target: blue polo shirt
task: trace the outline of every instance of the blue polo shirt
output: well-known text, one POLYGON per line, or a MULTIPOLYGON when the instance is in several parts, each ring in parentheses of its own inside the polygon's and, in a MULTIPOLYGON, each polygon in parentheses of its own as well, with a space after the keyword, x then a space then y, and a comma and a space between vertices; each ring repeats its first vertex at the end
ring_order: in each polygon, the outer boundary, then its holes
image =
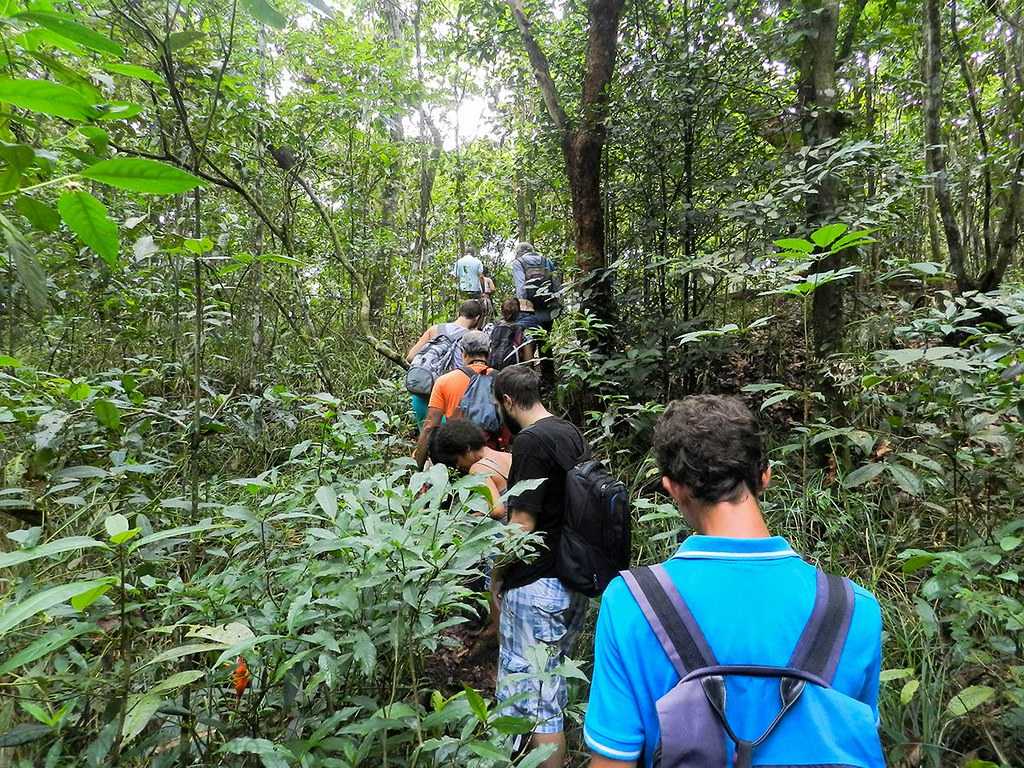
MULTIPOLYGON (((784 538, 736 539, 691 535, 664 566, 689 607, 720 664, 786 665, 813 610, 817 569, 800 558, 784 538)), ((640 761, 650 768, 660 735, 655 703, 678 683, 679 678, 624 581, 616 577, 602 597, 595 642, 595 661, 584 732, 586 744, 594 752, 611 760, 640 761)), ((854 584, 854 614, 833 682, 833 688, 870 705, 877 721, 877 704, 881 658, 881 616, 878 602, 869 592, 854 584)), ((727 713, 731 725, 742 738, 754 738, 766 728, 778 710, 778 681, 751 678, 730 678, 727 713)), ((800 717, 800 710, 793 710, 786 719, 800 717)))

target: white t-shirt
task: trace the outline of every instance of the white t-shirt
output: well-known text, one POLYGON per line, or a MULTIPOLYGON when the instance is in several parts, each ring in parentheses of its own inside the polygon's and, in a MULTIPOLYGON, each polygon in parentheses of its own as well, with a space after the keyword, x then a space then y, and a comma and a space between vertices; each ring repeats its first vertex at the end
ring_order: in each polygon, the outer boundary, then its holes
POLYGON ((481 279, 483 272, 483 264, 479 259, 471 254, 466 254, 455 262, 452 274, 457 277, 460 290, 464 291, 481 292, 481 279))

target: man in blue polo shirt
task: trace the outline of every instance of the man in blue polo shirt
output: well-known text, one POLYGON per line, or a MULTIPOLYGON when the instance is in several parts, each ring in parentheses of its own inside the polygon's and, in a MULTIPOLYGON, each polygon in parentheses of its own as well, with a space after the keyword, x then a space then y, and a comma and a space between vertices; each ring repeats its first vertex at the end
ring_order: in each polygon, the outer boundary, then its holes
MULTIPOLYGON (((817 569, 801 559, 784 538, 770 535, 757 501, 771 479, 755 418, 738 398, 694 395, 671 404, 655 429, 654 446, 664 486, 694 531, 661 570, 678 590, 718 664, 788 666, 816 604, 817 569)), ((626 582, 621 577, 612 582, 602 598, 595 643, 595 662, 584 735, 592 755, 591 768, 651 767, 662 739, 655 703, 679 684, 678 657, 672 662, 626 582)), ((860 707, 874 743, 881 656, 881 619, 879 605, 871 593, 853 585, 849 628, 831 672, 831 689, 852 699, 852 706, 860 707)), ((779 679, 727 676, 723 703, 731 728, 743 739, 753 739, 768 728, 779 709, 779 679)), ((794 707, 783 723, 789 733, 821 732, 841 724, 807 721, 806 708, 794 707)), ((734 748, 729 741, 728 750, 730 766, 734 748)), ((685 714, 678 723, 685 730, 685 714)))

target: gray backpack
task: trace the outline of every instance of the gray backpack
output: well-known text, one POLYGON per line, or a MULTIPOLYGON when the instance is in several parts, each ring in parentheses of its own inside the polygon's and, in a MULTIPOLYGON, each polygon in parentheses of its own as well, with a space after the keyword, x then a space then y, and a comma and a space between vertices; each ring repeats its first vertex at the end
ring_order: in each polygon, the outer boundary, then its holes
POLYGON ((458 409, 460 416, 473 422, 490 435, 497 435, 501 428, 501 421, 495 404, 493 390, 493 376, 486 374, 480 374, 468 366, 464 366, 459 369, 470 379, 470 383, 460 401, 458 409))
MULTIPOLYGON (((652 761, 656 768, 751 768, 755 766, 791 767, 884 768, 885 763, 871 707, 830 687, 849 631, 854 609, 854 594, 848 580, 818 571, 815 603, 809 619, 787 665, 781 667, 760 665, 753 659, 742 665, 720 665, 690 610, 663 565, 625 570, 621 575, 679 677, 679 683, 655 703, 662 737, 652 761), (737 734, 726 716, 726 680, 732 677, 758 677, 778 680, 776 702, 740 700, 742 707, 769 706, 775 717, 761 734, 737 734)), ((757 631, 737 618, 737 631, 757 631)))
POLYGON ((406 374, 405 383, 408 392, 428 398, 437 378, 455 368, 460 361, 458 342, 466 329, 454 323, 450 323, 440 327, 442 331, 423 348, 414 358, 406 374))

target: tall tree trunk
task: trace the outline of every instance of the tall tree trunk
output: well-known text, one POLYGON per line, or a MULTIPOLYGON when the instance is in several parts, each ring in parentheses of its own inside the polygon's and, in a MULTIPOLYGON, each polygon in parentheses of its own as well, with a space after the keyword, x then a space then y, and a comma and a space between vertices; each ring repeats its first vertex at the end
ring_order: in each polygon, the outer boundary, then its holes
POLYGON ((612 285, 605 247, 604 215, 601 192, 601 161, 607 136, 606 121, 608 105, 608 91, 614 72, 619 25, 625 0, 588 0, 589 32, 582 90, 581 114, 578 121, 571 121, 564 110, 552 77, 547 59, 534 37, 521 0, 508 0, 548 111, 561 135, 561 144, 571 196, 572 213, 575 226, 576 263, 582 274, 582 305, 603 321, 613 318, 612 285))
MULTIPOLYGON (((838 137, 840 132, 836 109, 836 47, 838 31, 839 0, 808 0, 804 7, 804 41, 800 64, 800 78, 798 90, 804 145, 811 149, 815 165, 819 166, 827 162, 829 149, 821 146, 838 137)), ((843 283, 836 281, 819 286, 813 294, 812 317, 815 351, 820 356, 840 350, 843 331, 843 283)), ((807 198, 805 205, 808 224, 813 228, 829 223, 834 219, 839 191, 837 179, 831 174, 826 174, 807 198)), ((815 271, 822 272, 840 268, 839 254, 830 254, 817 261, 815 271)))
POLYGON ((973 289, 974 285, 966 271, 962 235, 956 219, 946 168, 945 152, 940 124, 942 105, 941 42, 941 18, 938 0, 924 0, 924 47, 925 93, 924 97, 925 119, 926 166, 930 174, 949 253, 949 265, 961 292, 973 289))

